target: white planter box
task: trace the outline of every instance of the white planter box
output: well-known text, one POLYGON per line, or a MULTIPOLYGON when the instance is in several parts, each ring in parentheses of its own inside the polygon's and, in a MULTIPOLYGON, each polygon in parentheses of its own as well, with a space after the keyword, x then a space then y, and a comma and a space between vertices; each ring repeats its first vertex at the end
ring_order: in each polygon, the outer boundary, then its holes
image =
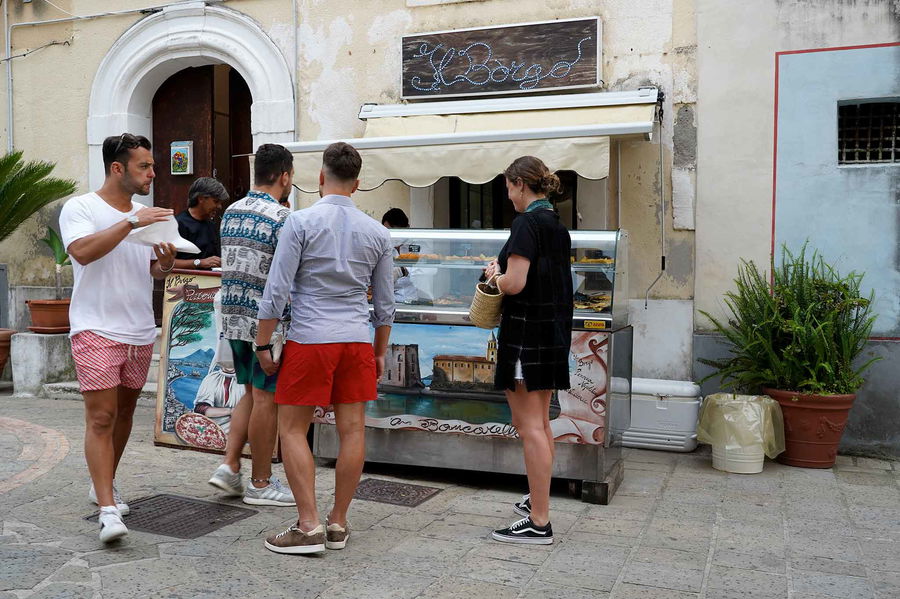
POLYGON ((624 433, 622 443, 626 447, 684 452, 693 451, 697 446, 697 427, 700 405, 700 386, 692 382, 635 378, 632 380, 631 417, 631 427, 624 433))

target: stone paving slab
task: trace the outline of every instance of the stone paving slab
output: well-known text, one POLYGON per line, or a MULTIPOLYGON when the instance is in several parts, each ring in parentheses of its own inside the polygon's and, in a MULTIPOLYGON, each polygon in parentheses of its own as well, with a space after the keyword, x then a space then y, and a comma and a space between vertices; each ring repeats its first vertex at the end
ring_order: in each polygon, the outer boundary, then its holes
MULTIPOLYGON (((588 505, 566 495, 564 483, 554 488, 551 504, 556 541, 552 546, 502 545, 489 540, 489 531, 517 519, 510 507, 525 491, 525 478, 371 465, 363 475, 442 488, 441 492, 415 509, 357 500, 349 514, 354 532, 347 549, 313 557, 276 555, 263 549, 262 538, 289 525, 296 515, 291 508, 261 508, 256 515, 196 539, 184 540, 132 531, 124 542, 107 548, 98 541, 95 525, 83 519, 97 509, 87 501, 88 480, 82 452, 82 405, 78 402, 0 397, 0 418, 42 428, 47 433, 31 437, 11 426, 0 426, 0 599, 62 597, 99 599, 264 597, 269 598, 500 598, 569 599, 892 598, 900 597, 900 463, 841 455, 833 470, 800 470, 769 461, 759 475, 732 475, 712 470, 708 450, 684 454, 626 449, 625 481, 609 506, 588 505)), ((220 458, 213 455, 156 447, 152 443, 153 407, 139 405, 134 432, 117 481, 127 499, 169 493, 238 505, 240 500, 223 498, 205 482, 220 458)), ((317 497, 326 511, 335 473, 329 464, 317 471, 317 497)), ((284 480, 282 466, 274 465, 275 474, 284 480)))

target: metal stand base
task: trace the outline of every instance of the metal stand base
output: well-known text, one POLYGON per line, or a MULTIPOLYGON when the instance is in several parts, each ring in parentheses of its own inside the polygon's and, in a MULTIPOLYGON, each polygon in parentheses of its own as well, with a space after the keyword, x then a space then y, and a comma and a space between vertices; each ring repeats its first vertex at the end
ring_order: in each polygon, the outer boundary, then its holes
MULTIPOLYGON (((366 458, 369 462, 515 474, 525 474, 521 442, 513 439, 482 437, 453 434, 440 434, 417 431, 366 428, 366 458)), ((623 479, 624 469, 620 447, 606 447, 596 445, 557 443, 553 477, 569 479, 581 487, 575 495, 587 503, 608 504, 623 479)), ((337 458, 338 440, 334 425, 315 424, 313 452, 318 461, 337 458)))

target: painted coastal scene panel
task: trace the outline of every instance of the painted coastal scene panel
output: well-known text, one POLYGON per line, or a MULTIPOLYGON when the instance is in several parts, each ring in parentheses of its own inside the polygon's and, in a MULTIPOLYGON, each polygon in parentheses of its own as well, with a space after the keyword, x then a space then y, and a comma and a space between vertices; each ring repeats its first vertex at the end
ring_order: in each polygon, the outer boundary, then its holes
POLYGON ((219 359, 217 352, 219 344, 219 328, 213 303, 220 286, 220 277, 213 276, 174 274, 166 279, 163 314, 163 346, 161 350, 159 387, 157 401, 156 441, 163 444, 217 451, 224 451, 231 415, 242 395, 241 386, 236 383, 232 365, 219 359))
MULTIPOLYGON (((392 328, 391 341, 377 400, 367 405, 367 425, 374 428, 405 429, 495 437, 518 438, 504 393, 493 388, 497 354, 496 332, 473 327, 411 324, 397 324, 392 328)), ((595 444, 603 442, 606 409, 607 337, 605 333, 575 332, 570 353, 572 389, 556 393, 550 407, 551 428, 557 441, 595 444)), ((333 411, 321 408, 316 414, 318 422, 333 423, 333 411)))

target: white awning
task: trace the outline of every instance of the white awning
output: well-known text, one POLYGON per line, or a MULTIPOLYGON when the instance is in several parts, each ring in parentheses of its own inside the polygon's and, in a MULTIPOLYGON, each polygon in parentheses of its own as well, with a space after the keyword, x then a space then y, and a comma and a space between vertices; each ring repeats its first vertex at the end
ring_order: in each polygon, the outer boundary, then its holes
MULTIPOLYGON (((517 157, 530 154, 541 158, 551 170, 573 170, 586 179, 602 179, 609 175, 609 136, 639 136, 648 139, 653 129, 657 92, 655 88, 644 88, 636 92, 618 92, 520 98, 440 102, 388 106, 364 105, 359 116, 367 120, 365 137, 345 140, 359 150, 363 160, 360 190, 371 190, 390 180, 399 180, 413 187, 426 187, 446 176, 455 176, 471 183, 485 183, 496 177, 517 157)), ((285 143, 294 154, 295 182, 304 192, 318 191, 318 174, 324 148, 337 140, 285 143)))

